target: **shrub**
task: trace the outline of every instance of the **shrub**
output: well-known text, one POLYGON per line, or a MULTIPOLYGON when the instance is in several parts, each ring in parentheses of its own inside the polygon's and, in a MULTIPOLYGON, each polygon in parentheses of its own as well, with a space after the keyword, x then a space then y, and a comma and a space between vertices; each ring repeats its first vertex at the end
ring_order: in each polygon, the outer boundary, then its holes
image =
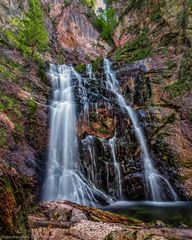
POLYGON ((110 7, 106 10, 101 9, 94 23, 94 24, 96 27, 100 32, 101 37, 105 40, 113 44, 113 41, 112 37, 114 30, 117 24, 117 20, 115 14, 115 10, 111 7, 110 7))
POLYGON ((43 12, 41 8, 41 5, 39 0, 29 0, 29 10, 25 12, 23 12, 21 16, 12 18, 11 19, 12 30, 6 30, 5 33, 9 40, 16 45, 17 48, 21 50, 24 55, 31 55, 33 56, 36 50, 37 51, 42 52, 46 50, 48 45, 48 34, 46 29, 44 25, 44 19, 43 12))
POLYGON ((35 113, 37 109, 38 105, 37 104, 33 99, 29 99, 27 103, 29 109, 31 113, 35 113))
POLYGON ((82 3, 86 6, 93 8, 95 8, 96 0, 81 0, 82 3))

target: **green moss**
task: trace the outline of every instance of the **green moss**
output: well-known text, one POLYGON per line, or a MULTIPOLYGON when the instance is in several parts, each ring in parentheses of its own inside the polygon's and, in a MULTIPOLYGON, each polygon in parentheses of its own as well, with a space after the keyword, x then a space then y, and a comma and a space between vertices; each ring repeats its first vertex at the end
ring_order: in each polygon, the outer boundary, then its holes
POLYGON ((46 83, 47 81, 47 76, 46 65, 45 61, 41 58, 40 57, 36 57, 35 60, 38 65, 38 75, 41 80, 46 83))
POLYGON ((162 75, 156 75, 158 76, 154 76, 152 80, 153 83, 162 83, 164 81, 164 77, 163 79, 162 75))
POLYGON ((162 72, 162 76, 165 78, 168 78, 172 76, 173 75, 173 71, 168 69, 164 69, 162 72))
POLYGON ((17 82, 19 75, 20 77, 20 73, 23 69, 22 65, 16 62, 9 58, 3 53, 1 51, 0 56, 0 80, 5 80, 5 79, 17 82))
POLYGON ((97 58, 93 61, 92 62, 92 67, 94 72, 98 72, 99 71, 99 67, 100 67, 102 62, 102 58, 97 58))
POLYGON ((71 0, 64 0, 64 5, 69 5, 71 2, 71 0))
POLYGON ((97 113, 95 112, 91 112, 89 115, 90 120, 91 122, 95 122, 97 119, 97 113))
POLYGON ((1 105, 0 110, 3 110, 7 112, 9 116, 10 117, 14 119, 21 119, 22 115, 22 113, 20 109, 20 103, 17 99, 13 97, 8 95, 3 95, 5 94, 1 91, 0 90, 1 100, 1 105))
POLYGON ((23 14, 19 17, 13 17, 10 22, 11 24, 11 29, 7 29, 3 32, 7 38, 9 42, 19 49, 25 56, 33 56, 37 52, 43 52, 47 50, 48 42, 48 33, 44 25, 44 18, 43 11, 41 7, 41 4, 39 0, 28 0, 29 4, 29 10, 22 13, 23 14))
POLYGON ((138 36, 134 41, 128 42, 125 45, 125 46, 118 48, 114 53, 112 57, 113 59, 117 61, 120 60, 124 60, 128 62, 129 63, 138 60, 142 59, 152 54, 152 47, 151 43, 148 38, 147 33, 148 33, 148 29, 146 28, 147 29, 143 29, 138 36))
POLYGON ((175 61, 173 60, 169 60, 165 63, 167 67, 167 68, 171 70, 172 69, 176 67, 177 67, 177 65, 175 61))
POLYGON ((8 137, 7 130, 3 128, 1 128, 0 131, 0 146, 4 146, 7 142, 8 137))
POLYGON ((105 10, 101 10, 98 15, 96 19, 95 19, 93 23, 96 28, 97 28, 100 33, 101 38, 108 42, 109 43, 113 45, 114 45, 113 36, 112 38, 116 25, 117 27, 118 22, 116 17, 115 10, 110 6, 105 10))
POLYGON ((79 64, 74 67, 77 72, 81 73, 85 71, 86 69, 86 65, 84 64, 79 64))
POLYGON ((20 123, 16 123, 14 124, 15 128, 15 129, 17 132, 18 133, 21 135, 25 134, 24 133, 24 126, 20 123))
POLYGON ((162 20, 162 17, 160 13, 159 9, 154 9, 154 11, 152 11, 152 13, 150 15, 151 20, 155 22, 158 22, 162 20))
POLYGON ((183 95, 185 92, 190 91, 192 90, 192 48, 190 48, 184 56, 181 63, 179 74, 179 79, 175 82, 172 84, 165 87, 165 90, 170 93, 171 97, 174 98, 178 96, 183 95))
POLYGON ((108 130, 104 128, 100 128, 97 130, 101 133, 106 134, 108 133, 108 130))
POLYGON ((31 113, 34 114, 36 112, 38 105, 33 99, 29 99, 27 102, 28 107, 31 113))
POLYGON ((95 8, 96 0, 81 0, 81 3, 84 5, 94 9, 95 8))

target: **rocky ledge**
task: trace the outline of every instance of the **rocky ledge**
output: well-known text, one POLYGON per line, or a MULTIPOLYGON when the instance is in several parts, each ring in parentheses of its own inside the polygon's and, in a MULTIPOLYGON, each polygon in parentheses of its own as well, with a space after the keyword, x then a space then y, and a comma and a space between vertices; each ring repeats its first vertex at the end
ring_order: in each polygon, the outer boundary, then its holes
POLYGON ((170 228, 162 224, 162 225, 157 223, 152 225, 146 224, 136 220, 127 217, 119 216, 115 214, 103 211, 98 209, 82 206, 70 202, 62 201, 52 201, 54 202, 40 203, 36 210, 28 216, 29 222, 31 229, 33 239, 41 239, 46 240, 50 239, 59 240, 99 240, 103 239, 107 240, 111 239, 116 240, 141 240, 148 239, 155 240, 178 239, 176 240, 192 239, 192 230, 183 228, 170 228))

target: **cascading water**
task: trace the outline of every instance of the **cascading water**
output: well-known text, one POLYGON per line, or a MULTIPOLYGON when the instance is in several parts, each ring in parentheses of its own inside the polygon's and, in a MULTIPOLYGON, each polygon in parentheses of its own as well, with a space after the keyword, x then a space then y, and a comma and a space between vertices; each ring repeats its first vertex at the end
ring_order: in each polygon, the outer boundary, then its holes
POLYGON ((47 169, 47 177, 44 185, 43 200, 47 201, 50 200, 61 199, 70 200, 70 201, 87 205, 95 205, 97 201, 95 197, 97 195, 102 195, 102 197, 107 198, 103 193, 90 184, 80 171, 80 165, 78 155, 78 146, 76 136, 76 117, 74 100, 72 88, 72 77, 74 73, 76 78, 77 76, 72 66, 62 65, 58 66, 51 64, 49 75, 51 79, 53 91, 53 99, 50 106, 51 118, 49 152, 49 157, 47 169))
POLYGON ((118 162, 116 158, 115 149, 116 136, 114 134, 114 137, 110 139, 109 140, 108 142, 111 148, 113 163, 114 161, 114 167, 116 171, 117 179, 117 188, 119 192, 119 198, 121 201, 122 197, 122 190, 121 177, 122 179, 121 174, 120 167, 118 162))
MULTIPOLYGON (((140 148, 143 161, 144 172, 147 190, 151 195, 146 198, 156 201, 167 200, 161 196, 162 188, 171 194, 173 200, 177 200, 177 196, 168 180, 161 175, 155 168, 152 161, 145 137, 135 112, 126 102, 125 98, 119 92, 119 83, 112 69, 110 61, 104 58, 104 63, 105 79, 98 79, 92 71, 92 67, 89 63, 86 68, 86 78, 77 73, 72 66, 51 64, 49 74, 52 83, 53 95, 50 106, 51 119, 50 122, 50 132, 49 155, 46 179, 44 185, 43 200, 48 200, 63 199, 82 204, 96 206, 100 203, 106 204, 125 199, 129 199, 128 190, 125 195, 125 189, 124 168, 129 156, 125 156, 124 160, 121 160, 122 156, 118 154, 121 147, 121 134, 114 122, 114 128, 107 137, 101 135, 107 130, 101 128, 100 122, 102 112, 111 112, 113 121, 117 117, 113 115, 113 107, 117 108, 121 116, 125 115, 131 119, 140 148), (82 136, 77 135, 77 124, 85 130, 82 136), (98 136, 93 133, 95 126, 100 132, 98 136)), ((103 119, 105 125, 108 119, 103 119)))
POLYGON ((106 76, 107 82, 106 87, 107 87, 113 92, 114 92, 117 97, 118 103, 120 107, 123 111, 126 111, 130 118, 132 122, 135 131, 136 137, 140 146, 142 153, 142 157, 144 164, 145 179, 146 179, 147 188, 150 194, 153 201, 161 201, 163 200, 161 192, 161 184, 163 183, 168 188, 169 192, 171 192, 173 200, 176 201, 177 199, 177 195, 170 184, 167 179, 160 175, 160 173, 154 168, 153 164, 148 148, 145 136, 139 123, 138 118, 136 114, 133 109, 129 106, 127 104, 124 97, 118 92, 118 82, 116 78, 114 73, 111 68, 111 64, 109 60, 108 59, 104 59, 104 68, 106 76))

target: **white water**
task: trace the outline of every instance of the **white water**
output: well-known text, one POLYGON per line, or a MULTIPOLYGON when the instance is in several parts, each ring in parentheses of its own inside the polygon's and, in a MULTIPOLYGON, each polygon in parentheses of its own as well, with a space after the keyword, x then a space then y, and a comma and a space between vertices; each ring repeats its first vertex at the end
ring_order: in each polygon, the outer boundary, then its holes
POLYGON ((76 128, 76 118, 74 100, 72 88, 72 76, 75 72, 71 66, 63 65, 58 66, 51 64, 49 75, 52 81, 53 97, 50 108, 51 116, 49 151, 49 156, 47 170, 47 175, 43 190, 43 200, 49 200, 62 199, 86 205, 95 205, 96 201, 94 194, 103 194, 93 186, 91 186, 79 170, 78 147, 75 130, 76 128))
POLYGON ((126 111, 130 118, 132 122, 135 132, 137 140, 140 145, 144 167, 145 177, 147 186, 147 190, 150 192, 151 198, 154 201, 163 201, 161 187, 161 182, 166 185, 166 186, 172 194, 173 200, 175 201, 177 200, 177 196, 171 185, 168 181, 168 180, 161 176, 159 172, 154 168, 152 160, 149 152, 148 147, 145 136, 139 123, 138 118, 135 112, 126 102, 124 97, 119 93, 118 82, 115 76, 115 74, 112 70, 110 61, 108 59, 104 59, 104 68, 107 82, 107 86, 106 87, 110 89, 113 93, 114 92, 117 97, 118 102, 120 107, 123 111, 126 111))
MULTIPOLYGON (((46 180, 43 187, 43 200, 47 201, 50 200, 61 199, 87 205, 97 206, 99 199, 103 199, 105 202, 112 203, 112 199, 104 192, 102 185, 102 175, 97 166, 95 147, 95 138, 88 134, 82 142, 88 152, 91 162, 88 167, 84 163, 83 167, 87 168, 87 177, 83 176, 82 165, 82 161, 80 163, 78 146, 76 134, 76 119, 75 102, 73 94, 74 84, 78 85, 78 92, 82 106, 81 117, 83 122, 89 123, 89 115, 91 111, 95 111, 98 115, 99 102, 90 102, 88 95, 87 85, 89 85, 89 81, 76 72, 72 66, 62 65, 59 66, 51 64, 49 75, 52 82, 53 95, 50 107, 50 115, 51 113, 50 128, 49 157, 48 162, 46 180)), ((133 124, 137 139, 140 145, 144 166, 147 188, 151 195, 152 201, 162 201, 161 190, 162 185, 168 189, 172 194, 174 200, 177 200, 177 196, 168 180, 163 177, 154 167, 152 158, 151 158, 145 137, 135 112, 126 102, 124 97, 119 92, 119 83, 116 78, 114 73, 111 68, 111 63, 105 58, 104 66, 106 77, 106 88, 115 94, 119 105, 122 111, 128 114, 133 124)), ((107 193, 112 196, 114 200, 122 200, 123 193, 122 184, 121 167, 116 157, 116 134, 110 140, 96 138, 103 146, 104 152, 106 146, 110 147, 112 163, 106 161, 107 177, 107 185, 111 190, 107 193), (111 185, 109 179, 111 169, 117 175, 111 185)), ((95 82, 95 77, 92 71, 92 66, 87 64, 87 77, 95 82)), ((109 101, 103 105, 109 107, 109 101)))
POLYGON ((86 67, 86 73, 90 80, 91 79, 95 79, 95 77, 92 70, 92 64, 87 64, 86 67))
POLYGON ((111 148, 113 161, 114 163, 115 171, 117 175, 117 189, 119 193, 119 199, 122 199, 122 188, 121 179, 122 179, 121 175, 120 166, 116 158, 115 147, 116 140, 116 136, 114 134, 114 137, 110 139, 108 140, 110 141, 108 141, 111 148))

